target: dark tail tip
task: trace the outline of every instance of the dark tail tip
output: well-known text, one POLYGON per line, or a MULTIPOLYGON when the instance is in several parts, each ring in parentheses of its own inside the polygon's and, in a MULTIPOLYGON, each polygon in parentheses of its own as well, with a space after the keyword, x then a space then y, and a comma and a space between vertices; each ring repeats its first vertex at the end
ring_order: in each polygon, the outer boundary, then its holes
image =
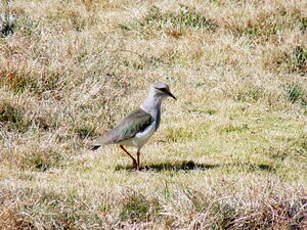
POLYGON ((94 151, 101 147, 101 145, 94 145, 90 147, 90 150, 94 151))

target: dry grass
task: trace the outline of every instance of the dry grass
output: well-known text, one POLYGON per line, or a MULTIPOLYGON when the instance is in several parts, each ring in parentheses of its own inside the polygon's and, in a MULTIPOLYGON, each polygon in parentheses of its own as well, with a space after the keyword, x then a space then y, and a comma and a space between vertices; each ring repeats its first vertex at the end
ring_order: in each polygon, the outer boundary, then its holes
POLYGON ((307 103, 306 60, 306 3, 302 1, 222 1, 132 1, 121 0, 109 1, 88 0, 68 1, 59 0, 49 1, 11 1, 1 0, 0 10, 0 229, 299 229, 305 229, 307 225, 306 168, 307 152, 306 107, 307 103), (132 172, 130 162, 117 148, 109 146, 96 153, 86 150, 92 139, 114 125, 118 120, 138 105, 149 84, 157 80, 166 81, 179 100, 164 102, 161 128, 143 150, 143 172, 132 172))

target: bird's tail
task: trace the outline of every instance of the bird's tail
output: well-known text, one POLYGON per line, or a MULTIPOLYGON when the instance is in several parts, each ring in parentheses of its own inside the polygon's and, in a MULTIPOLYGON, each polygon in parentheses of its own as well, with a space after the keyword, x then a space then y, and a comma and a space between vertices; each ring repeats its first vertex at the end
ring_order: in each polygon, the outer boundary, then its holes
POLYGON ((91 145, 90 148, 90 150, 95 151, 101 147, 101 145, 91 145))

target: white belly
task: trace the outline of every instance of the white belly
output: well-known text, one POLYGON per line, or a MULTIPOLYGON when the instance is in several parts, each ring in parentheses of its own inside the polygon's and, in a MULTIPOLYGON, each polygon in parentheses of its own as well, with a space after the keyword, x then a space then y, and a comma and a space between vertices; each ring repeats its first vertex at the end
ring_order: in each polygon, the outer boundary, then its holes
POLYGON ((146 143, 153 134, 155 131, 155 122, 154 122, 143 131, 136 134, 135 137, 132 138, 128 140, 123 141, 121 144, 126 145, 135 146, 139 149, 146 143))

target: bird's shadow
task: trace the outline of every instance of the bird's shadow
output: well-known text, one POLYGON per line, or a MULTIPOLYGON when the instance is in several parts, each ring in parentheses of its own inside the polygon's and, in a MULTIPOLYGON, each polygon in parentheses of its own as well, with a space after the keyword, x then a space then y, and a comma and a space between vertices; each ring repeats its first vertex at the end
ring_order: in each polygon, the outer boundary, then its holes
MULTIPOLYGON (((164 171, 181 171, 200 170, 204 170, 219 167, 220 165, 215 164, 211 164, 195 163, 195 162, 191 160, 189 161, 181 161, 171 162, 155 163, 146 165, 140 169, 143 171, 155 171, 159 172, 164 171)), ((118 165, 115 167, 115 171, 122 170, 133 170, 133 167, 130 165, 118 165)))
MULTIPOLYGON (((276 169, 269 165, 265 164, 255 164, 246 162, 238 163, 233 162, 231 163, 217 164, 213 164, 195 163, 195 162, 191 160, 189 161, 180 161, 170 162, 154 163, 146 165, 140 169, 142 170, 140 171, 150 171, 160 172, 171 171, 183 171, 200 170, 204 170, 217 168, 222 167, 222 168, 235 169, 241 168, 250 171, 265 171, 273 173, 277 170, 276 169)), ((115 167, 115 171, 124 170, 132 171, 134 170, 132 166, 130 165, 118 165, 115 167)))

